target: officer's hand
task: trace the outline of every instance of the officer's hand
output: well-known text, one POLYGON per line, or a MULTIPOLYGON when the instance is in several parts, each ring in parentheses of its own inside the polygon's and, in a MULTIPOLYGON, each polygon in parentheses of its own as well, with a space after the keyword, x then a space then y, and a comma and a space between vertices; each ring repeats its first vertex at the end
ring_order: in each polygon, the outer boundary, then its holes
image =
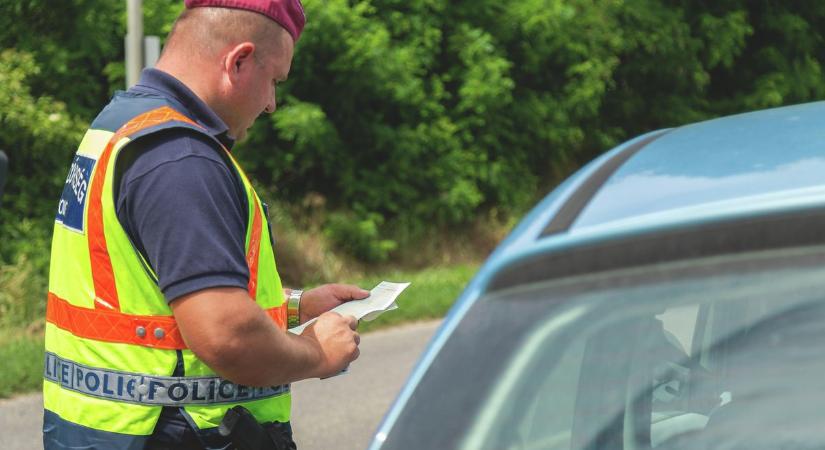
POLYGON ((321 286, 305 291, 302 296, 300 308, 300 323, 303 323, 322 314, 334 308, 347 301, 361 299, 368 297, 370 292, 353 285, 337 284, 326 284, 321 286))
POLYGON ((335 312, 326 312, 318 317, 317 321, 304 330, 301 336, 310 338, 317 343, 317 348, 320 358, 317 376, 321 378, 332 376, 338 373, 359 357, 360 353, 358 346, 360 342, 360 337, 356 331, 358 323, 354 316, 342 316, 335 312))

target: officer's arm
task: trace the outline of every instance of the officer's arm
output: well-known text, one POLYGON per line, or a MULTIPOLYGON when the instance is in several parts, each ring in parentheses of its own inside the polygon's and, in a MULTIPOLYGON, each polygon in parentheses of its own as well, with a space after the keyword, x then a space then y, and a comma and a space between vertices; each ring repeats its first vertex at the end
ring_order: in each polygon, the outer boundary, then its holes
POLYGON ((309 378, 330 376, 337 373, 358 357, 358 335, 354 330, 358 322, 350 316, 343 317, 335 313, 327 313, 320 316, 315 324, 309 327, 299 336, 279 330, 274 323, 243 289, 226 287, 204 289, 173 300, 170 305, 187 346, 210 367, 223 377, 237 383, 249 386, 272 386, 309 378))

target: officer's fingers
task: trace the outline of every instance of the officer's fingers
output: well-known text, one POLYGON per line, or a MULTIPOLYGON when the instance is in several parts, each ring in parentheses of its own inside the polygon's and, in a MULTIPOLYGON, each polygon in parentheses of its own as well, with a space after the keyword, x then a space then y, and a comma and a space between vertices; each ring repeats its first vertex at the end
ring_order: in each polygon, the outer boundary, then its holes
POLYGON ((358 325, 358 321, 354 316, 350 315, 343 316, 343 318, 347 320, 349 325, 350 329, 355 330, 356 330, 358 325))
POLYGON ((370 292, 357 286, 349 286, 350 288, 350 298, 353 299, 363 299, 369 296, 370 292))
POLYGON ((356 345, 360 345, 360 340, 361 342, 360 336, 357 332, 355 333, 354 334, 354 340, 356 344, 356 345))
POLYGON ((319 320, 323 317, 327 318, 327 320, 331 320, 331 318, 334 318, 341 317, 341 314, 335 311, 331 310, 323 313, 319 316, 319 320))
POLYGON ((357 286, 353 285, 335 284, 331 285, 335 291, 335 295, 342 301, 347 301, 352 300, 363 299, 370 295, 369 291, 363 289, 357 286))
POLYGON ((351 360, 352 361, 353 361, 359 358, 360 354, 360 348, 356 347, 355 351, 353 352, 353 356, 351 360))

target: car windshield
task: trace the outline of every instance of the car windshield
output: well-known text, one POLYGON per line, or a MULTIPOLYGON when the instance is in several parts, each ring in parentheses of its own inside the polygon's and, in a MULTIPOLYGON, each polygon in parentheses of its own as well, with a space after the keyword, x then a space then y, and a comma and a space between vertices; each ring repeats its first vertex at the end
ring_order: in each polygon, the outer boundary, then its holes
MULTIPOLYGON (((410 406, 399 419, 400 427, 415 428, 414 423, 443 431, 418 432, 417 444, 427 448, 500 449, 556 449, 821 448, 825 440, 825 311, 825 262, 822 248, 711 258, 537 284, 501 292, 479 301, 469 312, 414 393, 410 406)), ((396 442, 399 448, 410 448, 414 434, 400 432, 396 442)))

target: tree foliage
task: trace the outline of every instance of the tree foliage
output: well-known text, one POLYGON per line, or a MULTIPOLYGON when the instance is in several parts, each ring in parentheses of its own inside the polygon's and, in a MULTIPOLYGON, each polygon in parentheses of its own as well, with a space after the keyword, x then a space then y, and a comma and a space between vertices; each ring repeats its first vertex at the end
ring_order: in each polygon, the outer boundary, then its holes
MULTIPOLYGON (((521 211, 569 169, 635 134, 725 114, 823 98, 825 91, 823 76, 825 4, 813 1, 745 0, 516 0, 304 0, 308 23, 297 48, 290 79, 279 91, 279 113, 258 121, 249 139, 238 146, 237 153, 258 181, 283 201, 299 205, 308 198, 320 199, 329 211, 326 234, 350 252, 367 259, 383 260, 395 247, 388 234, 423 237, 430 227, 460 227, 491 211, 507 216, 521 211)), ((13 175, 0 226, 4 243, 0 255, 7 262, 20 250, 8 239, 47 236, 66 166, 82 128, 123 80, 122 49, 126 3, 101 0, 67 0, 57 9, 47 0, 0 1, 0 79, 0 147, 10 153, 13 175)), ((145 0, 147 33, 165 34, 182 6, 178 0, 145 0)))

